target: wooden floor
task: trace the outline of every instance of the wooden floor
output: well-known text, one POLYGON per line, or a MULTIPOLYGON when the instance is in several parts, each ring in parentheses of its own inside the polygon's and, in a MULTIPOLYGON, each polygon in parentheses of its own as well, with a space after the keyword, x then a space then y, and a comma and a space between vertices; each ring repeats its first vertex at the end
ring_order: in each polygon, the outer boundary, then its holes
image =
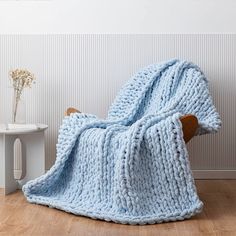
POLYGON ((205 204, 203 212, 189 220, 178 222, 167 223, 154 225, 140 226, 131 226, 105 222, 77 216, 43 206, 35 205, 27 203, 21 191, 6 196, 0 195, 0 235, 29 235, 33 236, 42 235, 46 236, 49 235, 57 236, 62 235, 101 236, 142 236, 146 236, 151 235, 155 236, 162 235, 175 236, 208 235, 219 235, 226 236, 231 235, 236 236, 236 180, 198 180, 196 182, 200 198, 205 204))

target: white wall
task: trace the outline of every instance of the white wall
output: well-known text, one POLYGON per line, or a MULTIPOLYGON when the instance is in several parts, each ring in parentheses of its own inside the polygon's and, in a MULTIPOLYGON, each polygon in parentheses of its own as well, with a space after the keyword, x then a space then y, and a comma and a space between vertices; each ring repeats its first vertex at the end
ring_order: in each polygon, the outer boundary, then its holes
POLYGON ((46 137, 46 168, 50 167, 55 159, 55 147, 59 127, 63 118, 64 109, 72 105, 84 112, 93 113, 101 117, 105 117, 109 106, 123 83, 138 69, 148 64, 175 57, 187 59, 199 64, 209 78, 211 91, 217 108, 222 118, 223 126, 218 134, 196 137, 188 145, 191 165, 194 170, 200 170, 200 177, 204 175, 204 171, 220 170, 218 176, 223 177, 222 171, 229 173, 233 172, 236 178, 236 147, 235 143, 236 137, 236 85, 235 81, 236 71, 236 35, 223 35, 219 34, 211 35, 161 34, 163 35, 50 35, 0 36, 0 92, 1 96, 0 105, 0 122, 10 121, 12 89, 9 87, 8 74, 9 69, 19 67, 27 68, 35 73, 37 82, 32 89, 26 91, 27 117, 28 122, 42 122, 49 125, 46 137))
POLYGON ((216 102, 226 121, 220 134, 211 138, 205 137, 190 144, 190 152, 193 169, 220 169, 225 170, 236 169, 235 156, 236 148, 234 144, 236 129, 232 122, 235 118, 235 62, 235 35, 178 35, 174 33, 236 33, 236 0, 87 0, 74 0, 16 1, 0 0, 0 34, 36 34, 71 33, 75 34, 88 33, 135 33, 146 34, 173 33, 173 35, 120 36, 85 35, 51 36, 0 36, 0 92, 1 96, 0 105, 0 122, 6 121, 9 113, 10 101, 10 90, 6 82, 8 70, 17 66, 26 67, 34 71, 39 79, 37 85, 34 89, 34 96, 28 94, 31 101, 28 107, 28 120, 48 123, 50 127, 47 136, 47 169, 52 164, 55 156, 55 146, 58 127, 61 121, 65 107, 71 105, 79 107, 82 111, 95 113, 104 116, 109 104, 120 86, 136 69, 145 64, 175 56, 190 59, 200 64, 209 75, 212 82, 213 90, 216 102))
POLYGON ((235 24, 236 20, 236 0, 59 0, 37 1, 18 1, 0 0, 0 33, 97 33, 158 33, 162 32, 177 33, 187 33, 236 32, 236 28, 235 24))

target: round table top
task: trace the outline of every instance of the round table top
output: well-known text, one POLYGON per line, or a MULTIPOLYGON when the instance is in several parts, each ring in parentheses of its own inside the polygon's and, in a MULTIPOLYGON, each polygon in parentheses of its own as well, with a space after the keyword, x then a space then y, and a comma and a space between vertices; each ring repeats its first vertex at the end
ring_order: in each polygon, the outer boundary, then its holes
POLYGON ((0 124, 0 134, 24 134, 37 132, 46 130, 48 127, 48 125, 42 124, 0 124))

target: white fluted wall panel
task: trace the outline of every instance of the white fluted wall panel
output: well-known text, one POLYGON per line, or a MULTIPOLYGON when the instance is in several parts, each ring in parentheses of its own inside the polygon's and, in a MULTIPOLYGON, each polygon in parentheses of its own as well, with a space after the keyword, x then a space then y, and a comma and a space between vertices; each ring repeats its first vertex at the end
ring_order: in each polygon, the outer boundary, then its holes
POLYGON ((58 129, 63 118, 64 110, 71 105, 85 112, 94 113, 104 118, 108 108, 123 83, 138 69, 148 64, 176 57, 190 60, 200 65, 210 81, 210 87, 214 100, 223 120, 223 126, 219 134, 197 137, 188 144, 192 168, 199 170, 229 170, 236 169, 236 64, 236 35, 230 34, 162 34, 160 35, 0 35, 0 122, 8 122, 11 117, 11 100, 12 90, 9 86, 8 75, 9 69, 20 67, 27 68, 35 73, 37 82, 32 89, 25 92, 25 98, 27 106, 27 112, 26 116, 28 122, 39 122, 48 124, 49 128, 46 135, 46 168, 50 167, 55 159, 55 146, 57 138, 58 129))

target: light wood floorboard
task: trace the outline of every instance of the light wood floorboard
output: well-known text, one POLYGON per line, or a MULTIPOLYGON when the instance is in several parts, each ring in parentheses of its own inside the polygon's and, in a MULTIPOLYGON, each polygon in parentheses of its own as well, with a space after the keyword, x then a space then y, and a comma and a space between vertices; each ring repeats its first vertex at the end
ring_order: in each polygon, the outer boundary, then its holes
POLYGON ((31 204, 26 201, 21 191, 6 196, 0 195, 0 235, 30 235, 34 236, 41 235, 48 236, 46 235, 58 236, 62 235, 101 236, 160 236, 164 235, 169 236, 189 236, 208 235, 236 236, 236 180, 198 180, 196 182, 199 195, 205 206, 202 213, 190 219, 185 221, 142 226, 135 226, 123 225, 96 220, 88 219, 90 218, 76 216, 59 210, 53 209, 43 206, 31 204))

